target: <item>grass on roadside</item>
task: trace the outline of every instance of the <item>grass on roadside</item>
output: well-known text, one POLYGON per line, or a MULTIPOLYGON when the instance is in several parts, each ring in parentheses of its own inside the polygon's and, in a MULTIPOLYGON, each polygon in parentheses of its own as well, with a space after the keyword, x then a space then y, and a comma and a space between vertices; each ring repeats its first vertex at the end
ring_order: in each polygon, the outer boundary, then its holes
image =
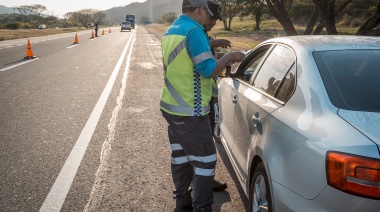
MULTIPOLYGON (((223 22, 218 21, 216 25, 209 33, 209 35, 215 38, 226 39, 230 40, 232 44, 232 50, 241 50, 252 49, 261 42, 268 39, 282 36, 286 36, 283 28, 277 20, 263 20, 260 25, 261 30, 254 30, 255 22, 254 20, 246 17, 244 18, 239 18, 237 17, 233 19, 231 26, 231 30, 224 30, 223 22)), ((146 28, 160 38, 169 26, 170 25, 161 25, 155 24, 146 28)), ((344 35, 356 34, 355 33, 359 28, 348 27, 344 27, 338 24, 337 25, 338 33, 344 35)), ((305 26, 295 25, 298 34, 301 35, 305 30, 305 26)), ((324 30, 320 34, 328 34, 324 30)))
POLYGON ((35 37, 56 34, 64 33, 82 31, 87 29, 83 28, 55 28, 53 29, 47 29, 43 30, 33 29, 28 29, 8 30, 0 30, 0 41, 17 39, 35 37))
MULTIPOLYGON (((231 41, 232 45, 231 50, 237 51, 251 49, 261 42, 270 38, 284 36, 286 35, 282 27, 277 20, 272 19, 270 20, 263 20, 260 25, 261 30, 254 30, 255 22, 252 18, 245 17, 243 18, 235 17, 232 22, 231 30, 224 30, 223 22, 218 20, 216 25, 209 33, 209 35, 216 38, 227 39, 231 41)), ((48 29, 44 30, 32 29, 6 30, 0 30, 0 41, 4 40, 8 40, 41 36, 55 34, 86 30, 86 28, 55 28, 53 29, 48 29)), ((159 39, 169 26, 170 25, 154 24, 146 27, 150 32, 155 34, 159 39)), ((337 25, 338 33, 344 35, 354 35, 358 28, 344 26, 338 23, 337 25)), ((306 26, 294 25, 299 35, 303 34, 306 26)), ((326 34, 326 31, 322 31, 321 34, 326 34)))

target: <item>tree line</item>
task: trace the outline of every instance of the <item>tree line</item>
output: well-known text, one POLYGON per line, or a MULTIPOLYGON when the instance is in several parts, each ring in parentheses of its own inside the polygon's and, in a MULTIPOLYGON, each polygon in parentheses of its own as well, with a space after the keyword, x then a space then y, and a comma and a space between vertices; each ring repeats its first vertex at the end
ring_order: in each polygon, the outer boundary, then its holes
MULTIPOLYGON (((358 29, 356 34, 378 36, 380 35, 380 0, 212 0, 223 6, 221 13, 223 17, 224 30, 231 30, 231 26, 234 18, 241 17, 250 16, 254 18, 254 30, 260 30, 260 24, 263 18, 275 18, 282 26, 286 35, 294 35, 303 34, 308 35, 315 34, 319 34, 324 30, 329 34, 338 34, 336 23, 344 21, 347 23, 354 24, 358 29), (304 26, 305 31, 297 31, 295 25, 304 26)), ((66 13, 63 19, 58 20, 58 18, 51 15, 46 14, 46 6, 36 4, 34 5, 27 5, 16 7, 20 14, 14 14, 0 15, 0 28, 36 28, 39 24, 43 24, 62 27, 82 26, 87 28, 96 23, 104 25, 111 25, 112 23, 106 20, 106 14, 102 11, 91 9, 84 9, 79 11, 66 13)), ((171 23, 178 17, 174 12, 170 12, 155 21, 159 23, 171 23)))
POLYGON ((0 28, 5 29, 11 29, 26 28, 24 29, 37 28, 41 24, 45 24, 48 28, 59 27, 63 28, 72 27, 83 27, 87 28, 92 26, 97 23, 104 25, 108 25, 113 24, 106 20, 106 14, 102 11, 94 9, 83 9, 78 11, 66 13, 64 16, 64 19, 59 19, 53 15, 47 14, 47 9, 45 6, 38 4, 34 4, 32 5, 24 5, 16 7, 18 13, 10 14, 4 14, 0 15, 0 28))
POLYGON ((380 36, 380 0, 213 0, 223 6, 222 12, 224 28, 230 31, 233 18, 237 16, 252 15, 255 19, 255 30, 260 30, 260 23, 264 14, 268 14, 276 19, 281 24, 287 36, 302 34, 308 35, 314 34, 320 34, 324 28, 328 34, 338 34, 336 26, 337 21, 347 19, 359 21, 359 28, 356 34, 361 35, 365 35, 380 36), (301 32, 296 31, 295 24, 305 25, 305 31, 301 32))

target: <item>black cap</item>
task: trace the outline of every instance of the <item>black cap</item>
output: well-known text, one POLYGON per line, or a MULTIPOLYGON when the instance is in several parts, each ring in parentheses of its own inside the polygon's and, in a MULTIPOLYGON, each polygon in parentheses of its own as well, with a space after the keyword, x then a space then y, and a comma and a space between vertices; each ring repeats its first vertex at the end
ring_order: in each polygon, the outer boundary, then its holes
MULTIPOLYGON (((182 5, 182 7, 201 7, 205 8, 210 16, 213 16, 213 14, 208 6, 207 1, 208 0, 187 0, 189 4, 187 5, 182 5)), ((185 1, 182 2, 185 3, 185 1)))
POLYGON ((221 5, 209 0, 207 2, 209 8, 213 14, 214 15, 210 15, 215 19, 219 19, 221 21, 223 20, 220 13, 222 8, 222 6, 221 5))

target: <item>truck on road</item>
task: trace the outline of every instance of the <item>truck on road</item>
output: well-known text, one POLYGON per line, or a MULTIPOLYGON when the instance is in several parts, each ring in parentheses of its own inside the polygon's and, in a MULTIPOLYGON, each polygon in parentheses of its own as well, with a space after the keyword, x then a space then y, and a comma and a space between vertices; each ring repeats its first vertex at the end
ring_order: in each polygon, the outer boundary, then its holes
POLYGON ((126 21, 130 22, 132 30, 133 29, 135 28, 135 15, 133 14, 127 14, 126 17, 126 21))

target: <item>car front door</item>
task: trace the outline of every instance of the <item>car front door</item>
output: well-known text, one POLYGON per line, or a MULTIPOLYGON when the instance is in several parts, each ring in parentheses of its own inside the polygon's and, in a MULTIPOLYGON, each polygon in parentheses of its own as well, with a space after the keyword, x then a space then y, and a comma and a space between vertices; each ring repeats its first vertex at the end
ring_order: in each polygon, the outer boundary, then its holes
POLYGON ((221 136, 223 140, 227 145, 228 150, 232 150, 233 145, 234 141, 234 103, 236 95, 236 85, 232 79, 228 77, 223 77, 220 81, 218 94, 219 100, 218 100, 220 119, 220 128, 221 136))
POLYGON ((295 60, 295 55, 290 49, 282 45, 276 45, 263 54, 257 54, 251 61, 250 65, 240 70, 243 76, 248 75, 245 73, 253 71, 252 76, 248 82, 245 81, 246 77, 240 78, 238 77, 233 80, 239 81, 240 85, 237 94, 237 101, 235 107, 235 128, 234 132, 235 142, 232 150, 232 154, 237 162, 238 168, 242 179, 245 179, 249 169, 249 161, 251 149, 255 146, 256 136, 265 132, 264 123, 268 116, 283 105, 283 98, 277 96, 282 95, 281 88, 289 83, 283 83, 289 78, 288 76, 294 66, 295 60))

